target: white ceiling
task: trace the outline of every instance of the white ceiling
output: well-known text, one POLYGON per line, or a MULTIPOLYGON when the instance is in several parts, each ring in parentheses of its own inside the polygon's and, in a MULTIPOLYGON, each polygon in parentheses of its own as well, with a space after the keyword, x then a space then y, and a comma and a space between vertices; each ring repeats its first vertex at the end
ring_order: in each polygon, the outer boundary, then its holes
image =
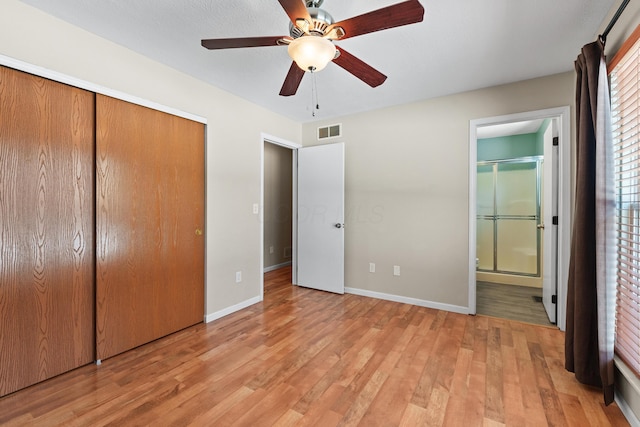
MULTIPOLYGON (((296 96, 282 98, 278 94, 291 63, 286 48, 281 46, 209 51, 199 45, 202 38, 215 38, 288 35, 288 17, 276 0, 21 0, 48 13, 262 106, 300 122, 323 119, 573 70, 573 62, 584 44, 592 41, 615 0, 420 0, 425 9, 424 22, 356 37, 336 43, 389 77, 383 85, 373 89, 333 63, 316 75, 320 110, 312 117, 312 78, 306 74, 296 96)), ((397 3, 402 0, 325 0, 322 7, 338 21, 397 3)))
POLYGON ((544 120, 542 119, 538 119, 536 120, 532 120, 507 123, 495 125, 482 126, 477 128, 476 135, 478 139, 492 138, 505 136, 516 135, 529 134, 538 132, 544 120))

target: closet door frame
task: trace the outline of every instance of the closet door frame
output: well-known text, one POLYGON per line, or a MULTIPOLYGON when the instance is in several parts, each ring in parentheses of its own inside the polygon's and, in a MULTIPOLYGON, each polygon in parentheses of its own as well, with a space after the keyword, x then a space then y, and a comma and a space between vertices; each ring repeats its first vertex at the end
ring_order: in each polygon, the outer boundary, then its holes
POLYGON ((207 118, 162 104, 129 94, 84 80, 62 73, 39 66, 4 55, 0 54, 0 66, 4 66, 11 68, 51 80, 59 83, 63 83, 77 88, 104 95, 159 111, 207 125, 207 118))

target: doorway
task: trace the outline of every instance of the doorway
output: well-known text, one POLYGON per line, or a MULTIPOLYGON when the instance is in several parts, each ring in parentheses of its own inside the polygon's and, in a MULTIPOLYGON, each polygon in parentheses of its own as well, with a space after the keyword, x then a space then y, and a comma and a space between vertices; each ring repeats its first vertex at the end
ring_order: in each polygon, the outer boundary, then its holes
POLYGON ((293 166, 292 161, 293 153, 291 149, 264 141, 264 191, 263 214, 264 239, 263 243, 264 265, 264 273, 290 266, 292 261, 292 201, 293 197, 292 186, 293 166))
POLYGON ((556 108, 474 120, 470 121, 469 221, 469 313, 476 314, 480 303, 485 304, 484 296, 479 300, 478 290, 489 282, 519 285, 517 290, 526 292, 536 287, 549 318, 563 330, 565 321, 564 313, 569 241, 569 174, 570 170, 569 107, 556 108), (504 136, 523 135, 519 144, 504 146, 504 136), (525 179, 531 183, 529 191, 519 190, 511 185, 525 179), (502 171, 502 195, 495 196, 496 183, 502 171), (553 201, 552 189, 556 188, 557 203, 553 201), (500 200, 511 192, 512 201, 500 200), (493 193, 481 190, 489 184, 493 193), (526 201, 522 198, 524 193, 531 193, 526 201), (529 149, 523 141, 529 137, 529 149), (529 130, 516 129, 529 125, 529 130), (479 146, 479 141, 490 142, 479 146))
POLYGON ((260 278, 260 296, 264 299, 265 252, 271 252, 271 244, 265 245, 265 144, 274 144, 292 151, 291 194, 291 284, 329 292, 344 294, 344 159, 345 148, 344 143, 321 144, 316 146, 303 147, 284 140, 262 134, 261 142, 261 187, 260 206, 254 206, 254 212, 260 214, 260 278))
POLYGON ((297 259, 296 243, 297 237, 296 233, 297 203, 296 178, 297 150, 301 145, 270 135, 262 134, 260 139, 261 149, 261 194, 260 198, 261 246, 260 260, 261 282, 261 290, 260 295, 264 298, 264 274, 277 269, 291 266, 291 283, 296 283, 297 259))
POLYGON ((546 312, 543 302, 542 258, 544 230, 542 230, 543 182, 543 147, 542 140, 547 128, 553 126, 550 121, 518 122, 521 133, 495 136, 496 132, 503 129, 500 125, 480 129, 478 133, 476 251, 476 275, 477 313, 497 317, 544 325, 554 324, 556 320, 555 305, 550 306, 550 313, 546 312), (490 130, 491 137, 481 139, 490 130))

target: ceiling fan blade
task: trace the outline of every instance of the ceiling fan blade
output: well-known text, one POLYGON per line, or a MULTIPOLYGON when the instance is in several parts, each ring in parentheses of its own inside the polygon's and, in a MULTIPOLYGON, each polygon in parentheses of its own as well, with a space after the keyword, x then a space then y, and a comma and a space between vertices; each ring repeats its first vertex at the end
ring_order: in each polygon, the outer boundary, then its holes
POLYGON ((205 39, 201 41, 202 46, 208 49, 213 49, 243 48, 250 47, 273 46, 279 45, 279 41, 289 37, 287 36, 270 36, 266 37, 257 37, 235 38, 209 39, 205 39))
POLYGON ((295 62, 292 62, 292 64, 287 75, 280 92, 279 95, 284 96, 290 96, 295 95, 303 77, 306 72, 299 68, 295 62))
POLYGON ((409 0, 403 2, 335 23, 327 29, 327 34, 334 28, 341 27, 346 34, 340 40, 382 30, 420 22, 424 19, 424 9, 418 0, 409 0))
POLYGON ((388 78, 386 76, 366 63, 347 52, 340 47, 339 49, 340 55, 332 61, 373 88, 382 84, 388 78))
POLYGON ((296 25, 296 19, 303 19, 310 23, 311 23, 311 18, 307 9, 303 1, 301 0, 278 0, 282 7, 285 11, 294 25, 296 25))

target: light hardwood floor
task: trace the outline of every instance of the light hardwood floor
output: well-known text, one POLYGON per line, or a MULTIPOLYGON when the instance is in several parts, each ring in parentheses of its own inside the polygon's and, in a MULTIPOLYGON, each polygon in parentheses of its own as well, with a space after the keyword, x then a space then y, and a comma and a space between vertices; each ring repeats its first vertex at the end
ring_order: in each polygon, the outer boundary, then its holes
POLYGON ((211 323, 198 325, 104 361, 101 366, 90 365, 0 399, 0 425, 33 425, 112 426, 135 425, 181 426, 186 425, 221 426, 308 426, 360 425, 365 426, 545 426, 628 426, 616 404, 604 407, 600 391, 580 385, 563 367, 563 334, 558 329, 481 316, 469 316, 352 295, 337 295, 291 286, 289 268, 266 274, 265 301, 211 323))

